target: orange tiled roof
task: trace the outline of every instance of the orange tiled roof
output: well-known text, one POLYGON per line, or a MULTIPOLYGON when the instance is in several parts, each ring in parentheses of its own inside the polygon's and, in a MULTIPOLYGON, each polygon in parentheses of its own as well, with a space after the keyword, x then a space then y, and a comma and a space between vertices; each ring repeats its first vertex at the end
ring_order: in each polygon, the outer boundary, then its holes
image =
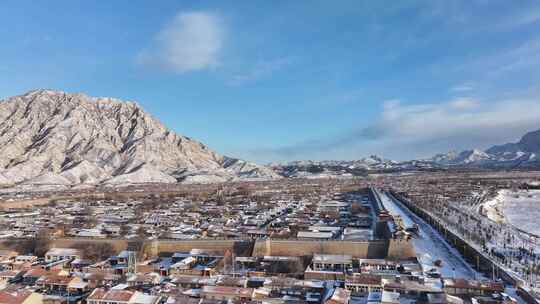
POLYGON ((101 288, 95 289, 88 298, 90 300, 96 300, 115 301, 119 301, 126 302, 130 300, 134 293, 135 292, 124 290, 111 290, 107 291, 101 288))
POLYGON ((68 285, 69 283, 73 278, 74 277, 55 275, 47 275, 41 278, 35 283, 41 285, 41 284, 45 285, 49 284, 60 285, 68 285))
POLYGON ((26 298, 31 295, 32 291, 23 290, 21 291, 9 292, 5 291, 1 291, 0 294, 0 304, 18 304, 23 303, 26 298))

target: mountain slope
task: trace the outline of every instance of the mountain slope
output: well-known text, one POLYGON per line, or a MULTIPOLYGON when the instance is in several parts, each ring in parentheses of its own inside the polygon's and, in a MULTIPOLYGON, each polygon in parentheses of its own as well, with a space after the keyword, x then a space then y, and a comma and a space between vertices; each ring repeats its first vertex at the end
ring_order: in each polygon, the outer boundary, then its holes
POLYGON ((486 150, 487 153, 497 155, 503 155, 516 154, 520 152, 523 154, 526 153, 540 153, 540 130, 530 132, 526 133, 517 143, 506 143, 508 144, 494 146, 486 150))
POLYGON ((0 182, 5 183, 59 182, 66 183, 95 183, 104 182, 119 183, 142 182, 166 182, 185 181, 186 177, 196 175, 200 172, 206 177, 218 176, 220 180, 231 180, 241 178, 277 178, 276 174, 263 167, 219 155, 202 144, 185 136, 177 135, 147 113, 135 102, 125 102, 111 98, 94 98, 85 95, 46 90, 36 90, 23 95, 13 97, 0 102, 0 155, 0 182), (231 166, 232 162, 244 165, 231 166))
POLYGON ((477 163, 488 162, 491 160, 491 156, 485 152, 477 149, 467 150, 460 152, 452 151, 446 154, 439 154, 430 159, 434 162, 441 165, 458 165, 462 164, 463 165, 477 163))

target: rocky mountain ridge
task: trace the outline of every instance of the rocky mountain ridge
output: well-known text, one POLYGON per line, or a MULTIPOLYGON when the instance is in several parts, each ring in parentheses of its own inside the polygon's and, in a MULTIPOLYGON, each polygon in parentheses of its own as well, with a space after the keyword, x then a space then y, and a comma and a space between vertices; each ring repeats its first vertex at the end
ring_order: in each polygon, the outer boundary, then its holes
POLYGON ((277 178, 280 177, 267 167, 220 155, 193 139, 174 133, 146 112, 136 102, 125 102, 112 98, 97 98, 78 93, 74 94, 49 90, 35 90, 19 96, 8 98, 0 102, 0 184, 62 184, 99 183, 122 184, 130 183, 217 182, 242 179, 260 179, 277 178))

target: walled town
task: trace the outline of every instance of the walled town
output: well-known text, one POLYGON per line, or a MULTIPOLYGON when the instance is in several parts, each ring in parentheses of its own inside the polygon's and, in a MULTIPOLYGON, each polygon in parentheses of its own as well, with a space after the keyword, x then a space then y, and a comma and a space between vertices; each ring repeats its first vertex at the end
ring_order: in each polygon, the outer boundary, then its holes
POLYGON ((535 294, 536 252, 533 243, 518 242, 525 234, 515 234, 510 226, 494 223, 482 215, 482 204, 494 197, 498 189, 523 186, 520 181, 531 177, 478 175, 466 178, 435 174, 430 178, 414 176, 388 176, 369 179, 305 180, 208 185, 188 189, 165 186, 158 191, 131 189, 110 189, 101 192, 21 193, 2 193, 3 206, 0 212, 0 303, 137 303, 368 303, 533 303, 535 294), (505 237, 512 240, 500 247, 505 237))

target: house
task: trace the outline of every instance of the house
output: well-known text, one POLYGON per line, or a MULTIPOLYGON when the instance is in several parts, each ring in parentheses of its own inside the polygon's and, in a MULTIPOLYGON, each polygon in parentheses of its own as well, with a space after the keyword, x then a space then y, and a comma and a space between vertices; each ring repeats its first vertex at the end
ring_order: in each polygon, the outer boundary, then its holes
POLYGON ((171 282, 182 288, 190 289, 193 288, 199 289, 207 283, 208 279, 202 276, 177 275, 173 276, 171 282))
POLYGON ((161 298, 160 296, 149 295, 136 291, 117 289, 112 289, 108 290, 101 288, 97 288, 88 296, 87 301, 88 304, 156 304, 160 302, 161 298))
POLYGON ((393 292, 397 292, 403 294, 405 293, 409 295, 426 295, 430 293, 439 293, 443 291, 440 287, 440 284, 432 284, 420 279, 416 277, 406 277, 396 276, 392 279, 383 279, 384 290, 393 292))
POLYGON ((224 286, 204 286, 201 290, 201 297, 206 299, 215 300, 225 300, 242 301, 251 300, 253 292, 253 289, 249 288, 230 287, 224 286))
POLYGON ((70 260, 81 259, 82 257, 82 253, 80 250, 71 248, 51 248, 50 250, 46 252, 45 256, 45 260, 48 264, 49 263, 55 262, 63 260, 70 260))
POLYGON ((313 280, 343 280, 346 274, 352 272, 352 257, 349 255, 336 255, 318 254, 314 254, 311 265, 306 269, 304 275, 306 279, 313 280))
POLYGON ((400 302, 400 293, 387 291, 386 290, 382 292, 381 297, 381 304, 399 304, 400 302))
POLYGON ((73 280, 73 277, 68 275, 52 274, 47 275, 43 276, 38 279, 35 284, 44 290, 48 294, 60 295, 67 294, 68 288, 69 283, 73 280))
POLYGON ((348 255, 340 255, 318 254, 314 254, 312 261, 312 269, 315 271, 339 271, 344 272, 352 268, 352 256, 348 255))
POLYGON ((68 284, 67 289, 68 287, 68 291, 70 294, 79 295, 86 294, 90 292, 95 285, 94 283, 90 282, 87 281, 80 277, 74 277, 68 284))
POLYGON ((41 304, 44 296, 38 293, 27 290, 18 290, 16 291, 0 291, 0 304, 41 304))
POLYGON ((19 255, 15 257, 15 262, 28 262, 32 263, 36 261, 37 261, 38 257, 37 256, 29 255, 19 255))
POLYGON ((382 259, 359 259, 360 272, 379 273, 392 273, 397 274, 398 272, 399 263, 394 261, 382 259))
POLYGON ((154 273, 149 273, 151 274, 131 274, 127 276, 126 282, 130 287, 141 286, 151 286, 159 284, 161 278, 158 274, 154 273))
POLYGON ((351 292, 356 295, 365 295, 371 292, 381 292, 383 285, 381 276, 370 274, 356 274, 353 276, 348 276, 345 281, 345 288, 351 292))
POLYGON ((110 257, 107 261, 110 267, 116 274, 120 274, 121 275, 127 272, 131 265, 132 268, 134 266, 129 264, 135 262, 136 252, 124 250, 125 251, 121 251, 118 255, 110 257), (131 258, 131 263, 130 261, 131 258))
POLYGON ((25 285, 34 285, 35 283, 38 279, 47 275, 51 275, 58 274, 59 270, 58 269, 54 270, 47 270, 41 267, 37 266, 29 269, 23 276, 23 282, 21 282, 25 285))
POLYGON ((443 288, 445 292, 451 295, 472 295, 483 296, 504 292, 504 284, 500 282, 489 281, 483 282, 458 278, 447 278, 443 280, 443 288))

